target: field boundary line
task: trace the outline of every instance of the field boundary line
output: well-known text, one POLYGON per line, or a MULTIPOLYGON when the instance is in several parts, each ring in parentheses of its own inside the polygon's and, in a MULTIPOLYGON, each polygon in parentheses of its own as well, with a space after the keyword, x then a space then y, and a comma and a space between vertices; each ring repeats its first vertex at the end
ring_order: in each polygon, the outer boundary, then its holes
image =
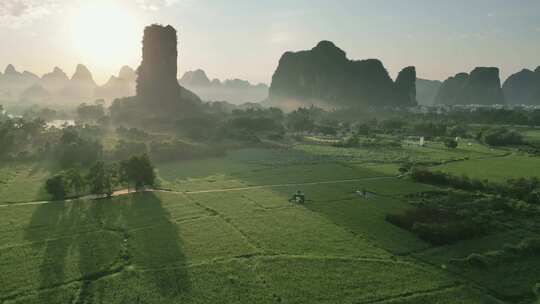
POLYGON ((399 177, 393 176, 379 176, 375 177, 371 177, 351 179, 324 181, 310 182, 294 183, 280 184, 258 185, 234 188, 222 189, 201 190, 195 191, 185 191, 183 192, 167 190, 165 189, 155 191, 157 192, 164 192, 173 193, 192 194, 215 193, 240 191, 261 189, 286 187, 299 186, 320 185, 329 184, 348 183, 362 181, 378 180, 391 179, 395 179, 399 177))
MULTIPOLYGON (((400 178, 396 176, 379 176, 375 177, 369 177, 353 179, 335 180, 326 181, 308 182, 280 184, 259 185, 231 188, 214 189, 193 191, 181 191, 166 189, 147 189, 145 190, 128 192, 127 189, 118 190, 110 197, 118 197, 125 196, 137 193, 147 193, 145 192, 158 193, 185 194, 190 195, 196 194, 213 193, 234 192, 250 190, 274 188, 278 188, 298 186, 320 185, 329 184, 350 183, 354 182, 378 180, 395 179, 400 178)), ((88 195, 90 196, 85 196, 58 201, 35 201, 14 203, 0 204, 0 208, 23 206, 41 205, 59 203, 71 203, 83 200, 92 201, 107 199, 107 197, 95 195, 88 195)))
POLYGON ((417 296, 437 294, 466 286, 458 283, 452 283, 454 284, 444 285, 436 288, 430 289, 411 292, 405 293, 398 295, 380 299, 364 301, 358 303, 360 304, 372 304, 383 303, 394 300, 404 299, 411 298, 417 296))

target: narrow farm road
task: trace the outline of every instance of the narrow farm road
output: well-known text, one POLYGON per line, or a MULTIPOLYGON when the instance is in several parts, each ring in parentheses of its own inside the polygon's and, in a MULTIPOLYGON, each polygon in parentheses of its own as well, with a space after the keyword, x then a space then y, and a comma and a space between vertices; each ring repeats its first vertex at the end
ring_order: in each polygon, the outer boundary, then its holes
MULTIPOLYGON (((148 189, 137 191, 130 191, 127 189, 116 190, 112 195, 112 197, 118 197, 128 195, 135 193, 153 192, 158 193, 187 194, 198 194, 211 193, 230 192, 250 190, 260 189, 289 187, 298 186, 333 184, 347 183, 391 179, 400 178, 396 176, 382 176, 378 177, 371 177, 354 179, 336 180, 311 182, 295 183, 278 184, 260 185, 232 188, 214 189, 194 191, 178 191, 166 189, 148 189)), ((106 197, 98 195, 88 195, 75 198, 72 198, 60 201, 39 201, 15 203, 0 204, 0 208, 35 205, 41 205, 59 203, 74 202, 80 200, 98 200, 106 198, 106 197)))

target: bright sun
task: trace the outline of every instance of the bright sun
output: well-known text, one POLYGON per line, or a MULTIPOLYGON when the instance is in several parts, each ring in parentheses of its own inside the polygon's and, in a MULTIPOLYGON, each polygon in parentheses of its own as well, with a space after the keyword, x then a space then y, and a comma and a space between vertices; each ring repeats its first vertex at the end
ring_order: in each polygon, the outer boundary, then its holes
POLYGON ((123 7, 110 1, 93 1, 93 3, 79 7, 72 15, 72 20, 71 25, 73 42, 76 49, 82 60, 93 65, 101 66, 112 65, 121 65, 130 63, 139 52, 140 44, 141 29, 138 21, 128 8, 123 7))

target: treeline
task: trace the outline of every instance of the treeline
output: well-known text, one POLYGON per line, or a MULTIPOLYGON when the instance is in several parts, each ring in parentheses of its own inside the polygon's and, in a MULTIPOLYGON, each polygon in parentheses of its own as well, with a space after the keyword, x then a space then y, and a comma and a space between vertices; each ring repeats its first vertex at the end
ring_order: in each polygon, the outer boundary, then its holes
POLYGON ((451 263, 456 264, 463 264, 478 268, 486 269, 491 267, 495 267, 502 264, 515 262, 517 260, 532 257, 536 257, 540 251, 540 237, 529 237, 516 244, 504 244, 501 249, 482 253, 473 253, 464 258, 450 260, 451 263))
POLYGON ((508 109, 478 108, 473 111, 462 109, 455 109, 444 111, 427 113, 420 116, 427 119, 440 120, 446 120, 470 124, 490 124, 517 125, 540 126, 540 110, 528 110, 520 108, 508 109))
POLYGON ((386 220, 402 228, 410 231, 422 239, 434 245, 441 245, 450 244, 463 240, 472 239, 502 229, 516 221, 523 224, 521 220, 540 216, 538 207, 540 203, 540 180, 534 177, 528 178, 510 179, 504 183, 493 183, 486 180, 473 179, 466 176, 456 176, 445 173, 419 168, 412 168, 411 178, 418 182, 442 187, 446 187, 450 189, 417 194, 419 201, 414 202, 414 207, 403 213, 387 214, 386 220))
POLYGON ((460 216, 458 211, 434 206, 423 206, 425 207, 413 208, 401 214, 389 214, 385 217, 387 221, 403 229, 410 231, 415 234, 421 239, 433 245, 441 245, 452 244, 459 241, 471 239, 482 236, 487 234, 491 228, 489 222, 485 221, 480 217, 466 217, 460 216))
MULTIPOLYGON (((540 216, 538 207, 512 198, 495 195, 457 190, 441 190, 416 194, 411 197, 413 206, 404 213, 391 213, 386 216, 387 221, 397 226, 410 231, 426 242, 435 245, 445 245, 464 240, 473 239, 493 233, 501 232, 516 224, 527 230, 528 220, 540 216)), ((534 225, 529 228, 533 229, 534 225)))
POLYGON ((81 195, 90 194, 111 196, 115 189, 123 187, 138 189, 154 186, 156 178, 153 165, 147 155, 144 154, 140 156, 134 156, 124 161, 112 163, 106 163, 102 161, 98 161, 86 169, 83 167, 74 167, 61 172, 50 178, 46 181, 45 186, 46 191, 55 199, 63 199, 67 197, 76 197, 81 195))
POLYGON ((411 177, 417 182, 446 187, 451 187, 457 189, 469 191, 477 191, 501 196, 524 201, 530 204, 540 204, 540 180, 536 177, 527 178, 509 179, 504 183, 497 183, 471 178, 465 175, 457 176, 442 172, 419 168, 412 169, 411 177))

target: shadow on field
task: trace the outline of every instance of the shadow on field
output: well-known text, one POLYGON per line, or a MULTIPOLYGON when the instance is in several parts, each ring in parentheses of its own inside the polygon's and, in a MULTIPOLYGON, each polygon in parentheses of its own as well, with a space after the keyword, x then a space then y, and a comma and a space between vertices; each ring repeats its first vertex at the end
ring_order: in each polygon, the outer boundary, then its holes
MULTIPOLYGON (((139 287, 149 288, 160 294, 165 299, 178 297, 190 292, 191 288, 189 277, 185 266, 186 258, 182 249, 182 241, 179 235, 178 227, 172 220, 168 211, 159 197, 151 193, 145 193, 110 199, 41 205, 36 208, 25 232, 25 239, 33 243, 33 250, 36 256, 42 262, 36 262, 39 278, 35 279, 39 290, 54 288, 73 282, 80 283, 79 300, 86 303, 105 302, 112 297, 124 296, 123 290, 131 290, 124 295, 132 299, 143 297, 144 289, 139 287), (122 276, 111 276, 121 272, 122 276)), ((38 296, 38 303, 55 303, 54 293, 40 292, 38 296)))

